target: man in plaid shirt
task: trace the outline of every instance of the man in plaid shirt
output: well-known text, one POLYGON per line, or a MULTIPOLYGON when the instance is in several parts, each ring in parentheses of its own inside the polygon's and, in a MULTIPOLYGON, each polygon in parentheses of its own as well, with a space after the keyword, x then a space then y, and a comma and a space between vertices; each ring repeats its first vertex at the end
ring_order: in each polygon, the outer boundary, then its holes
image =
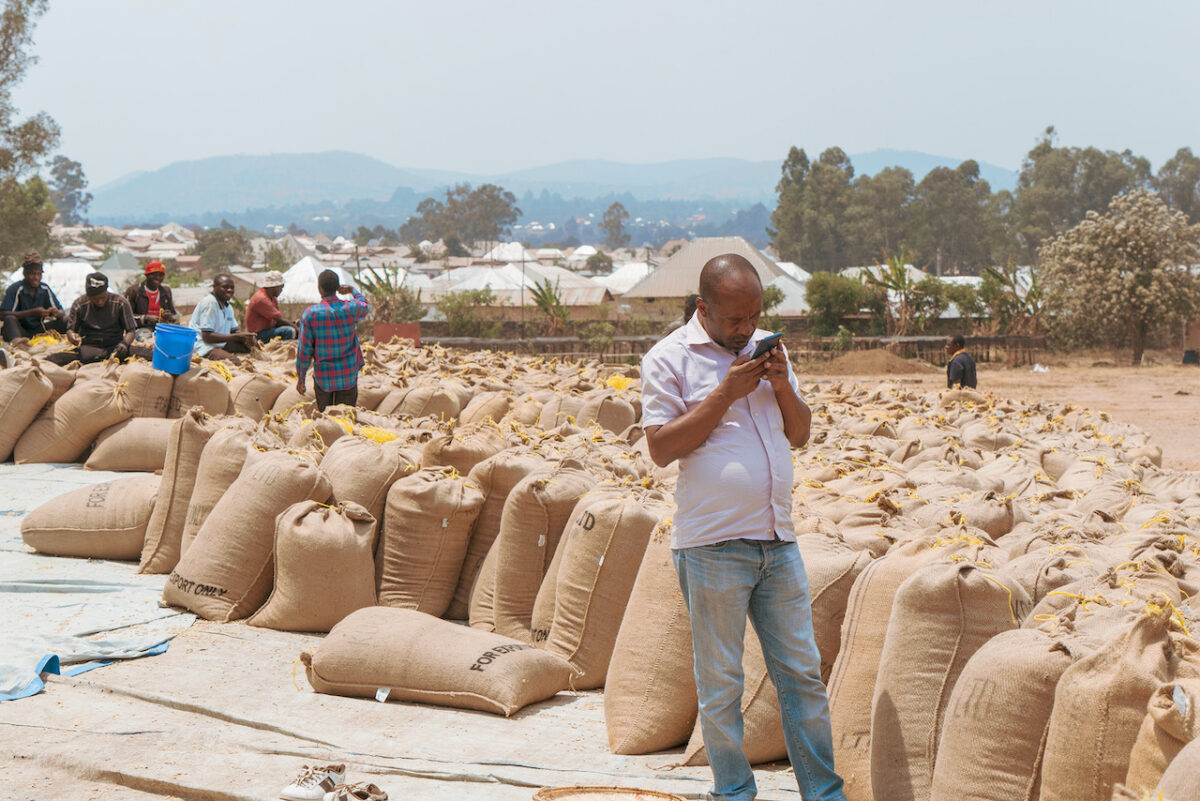
POLYGON ((348 286, 339 286, 339 275, 330 269, 318 275, 318 286, 322 300, 305 310, 302 316, 296 365, 298 378, 296 388, 302 395, 306 394, 306 377, 311 363, 313 365, 314 393, 318 410, 324 411, 327 406, 341 404, 356 405, 358 372, 364 363, 356 334, 356 323, 370 312, 368 301, 359 291, 348 286), (351 300, 340 300, 338 293, 354 295, 351 300))

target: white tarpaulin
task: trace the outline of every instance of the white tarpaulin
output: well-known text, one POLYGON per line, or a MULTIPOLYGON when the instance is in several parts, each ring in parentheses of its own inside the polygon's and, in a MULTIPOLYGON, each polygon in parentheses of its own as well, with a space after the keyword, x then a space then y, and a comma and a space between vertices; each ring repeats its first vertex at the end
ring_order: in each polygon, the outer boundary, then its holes
POLYGON ((317 283, 317 279, 320 273, 328 268, 339 275, 340 283, 358 288, 358 285, 351 275, 340 267, 328 267, 312 256, 305 256, 283 274, 284 288, 278 299, 279 304, 309 304, 318 303, 321 298, 317 283))

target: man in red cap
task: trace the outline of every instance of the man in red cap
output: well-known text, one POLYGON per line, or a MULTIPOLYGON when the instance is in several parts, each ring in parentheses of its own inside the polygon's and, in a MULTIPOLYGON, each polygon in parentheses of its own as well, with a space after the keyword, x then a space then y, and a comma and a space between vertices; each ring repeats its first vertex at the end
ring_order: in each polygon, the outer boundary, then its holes
POLYGON ((178 315, 174 306, 170 288, 163 284, 166 272, 166 268, 161 261, 151 261, 146 264, 144 281, 127 289, 125 295, 132 308, 135 320, 139 330, 139 339, 152 332, 158 322, 174 323, 178 321, 178 315))

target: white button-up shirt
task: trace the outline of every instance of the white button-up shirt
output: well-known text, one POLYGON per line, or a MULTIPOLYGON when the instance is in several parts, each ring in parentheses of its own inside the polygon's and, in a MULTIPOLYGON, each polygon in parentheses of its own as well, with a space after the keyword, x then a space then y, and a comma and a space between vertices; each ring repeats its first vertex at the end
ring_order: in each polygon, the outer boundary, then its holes
MULTIPOLYGON (((796 540, 790 515, 793 484, 792 448, 785 434, 782 415, 770 383, 763 379, 755 390, 734 402, 702 445, 680 459, 671 548, 690 548, 739 538, 796 540)), ((642 359, 642 426, 663 426, 699 405, 720 384, 736 357, 711 339, 696 316, 655 345, 642 359)), ((739 355, 752 355, 758 341, 770 333, 759 328, 739 355)), ((789 362, 788 381, 795 391, 799 385, 789 362)))

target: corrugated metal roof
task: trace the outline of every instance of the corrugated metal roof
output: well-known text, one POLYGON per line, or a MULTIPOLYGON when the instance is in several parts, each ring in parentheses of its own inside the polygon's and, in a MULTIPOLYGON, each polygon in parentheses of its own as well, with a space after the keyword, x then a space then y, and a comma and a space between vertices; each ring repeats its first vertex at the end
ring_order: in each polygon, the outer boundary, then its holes
POLYGON ((764 285, 786 273, 756 248, 741 237, 713 237, 693 240, 683 247, 645 278, 623 293, 622 298, 646 297, 661 298, 682 298, 697 291, 700 272, 706 262, 722 254, 733 253, 744 257, 755 267, 764 285))

